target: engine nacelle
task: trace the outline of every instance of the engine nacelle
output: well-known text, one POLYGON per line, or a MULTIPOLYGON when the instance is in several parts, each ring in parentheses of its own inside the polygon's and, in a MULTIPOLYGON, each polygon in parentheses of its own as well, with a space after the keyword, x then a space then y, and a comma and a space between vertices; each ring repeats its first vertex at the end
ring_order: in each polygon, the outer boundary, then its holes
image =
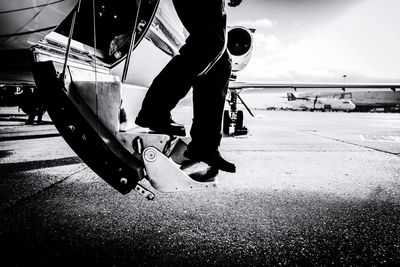
POLYGON ((232 71, 237 72, 242 70, 246 67, 249 62, 252 55, 253 49, 253 34, 254 30, 239 26, 238 26, 228 28, 228 45, 227 43, 228 50, 232 58, 232 71))

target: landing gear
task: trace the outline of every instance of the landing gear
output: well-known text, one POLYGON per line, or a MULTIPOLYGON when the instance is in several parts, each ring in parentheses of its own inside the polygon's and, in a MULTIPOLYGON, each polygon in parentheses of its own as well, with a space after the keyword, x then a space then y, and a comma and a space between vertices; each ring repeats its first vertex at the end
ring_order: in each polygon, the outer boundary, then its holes
POLYGON ((242 110, 238 110, 236 115, 236 119, 235 132, 239 131, 245 127, 243 125, 244 115, 242 110))
POLYGON ((231 126, 234 128, 233 135, 245 135, 248 133, 248 129, 244 126, 243 125, 243 118, 244 118, 242 110, 237 110, 239 111, 234 112, 227 110, 224 111, 223 126, 223 133, 227 135, 229 135, 231 126))
POLYGON ((230 90, 230 96, 228 100, 228 102, 230 106, 230 110, 225 110, 223 116, 223 133, 227 135, 231 134, 230 133, 230 129, 231 125, 234 128, 233 135, 245 135, 248 133, 248 129, 243 125, 244 117, 243 111, 241 110, 237 110, 237 100, 238 98, 252 116, 254 115, 252 113, 246 104, 244 102, 239 95, 240 92, 236 91, 238 90, 232 89, 234 90, 230 90))
POLYGON ((229 134, 230 127, 231 123, 231 118, 228 110, 224 110, 223 121, 223 133, 225 134, 229 134))
POLYGON ((18 104, 20 109, 29 116, 27 121, 26 124, 28 124, 33 125, 35 117, 37 116, 37 123, 40 124, 42 123, 42 118, 46 110, 43 103, 42 102, 38 95, 37 88, 33 87, 25 86, 21 88, 21 92, 18 96, 18 104))

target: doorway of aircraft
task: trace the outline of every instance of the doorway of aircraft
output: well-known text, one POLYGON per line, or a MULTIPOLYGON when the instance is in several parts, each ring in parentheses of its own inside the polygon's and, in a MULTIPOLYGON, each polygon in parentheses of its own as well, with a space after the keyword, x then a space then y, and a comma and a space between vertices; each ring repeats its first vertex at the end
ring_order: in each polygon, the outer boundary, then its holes
MULTIPOLYGON (((134 28, 136 27, 136 35, 135 45, 140 42, 149 26, 158 4, 158 0, 142 1, 138 1, 86 0, 81 0, 77 7, 78 11, 74 27, 72 39, 95 49, 95 54, 96 58, 108 64, 112 65, 121 61, 128 51, 134 28), (138 20, 135 16, 138 15, 138 20)), ((73 11, 59 26, 55 31, 67 37, 69 36, 73 18, 73 11)))

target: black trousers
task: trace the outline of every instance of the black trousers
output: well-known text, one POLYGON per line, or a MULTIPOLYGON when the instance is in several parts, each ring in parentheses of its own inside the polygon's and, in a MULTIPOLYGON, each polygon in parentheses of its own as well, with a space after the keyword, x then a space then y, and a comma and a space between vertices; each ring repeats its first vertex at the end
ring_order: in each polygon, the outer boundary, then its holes
POLYGON ((223 0, 203 0, 195 2, 186 0, 172 0, 179 17, 189 34, 185 44, 176 56, 171 60, 154 80, 145 97, 139 115, 146 118, 168 120, 170 116, 170 112, 185 95, 193 87, 193 121, 190 133, 193 140, 188 148, 203 153, 217 151, 221 138, 221 125, 223 110, 231 72, 231 60, 226 48, 226 19, 223 0))

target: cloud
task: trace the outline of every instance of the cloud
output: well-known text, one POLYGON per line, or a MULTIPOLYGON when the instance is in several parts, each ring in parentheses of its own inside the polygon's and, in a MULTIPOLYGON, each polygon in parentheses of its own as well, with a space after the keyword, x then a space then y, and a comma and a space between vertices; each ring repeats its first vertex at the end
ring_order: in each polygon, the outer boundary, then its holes
POLYGON ((349 12, 345 13, 326 27, 320 37, 316 42, 316 46, 325 48, 325 57, 331 66, 340 69, 347 69, 353 72, 357 71, 375 79, 400 79, 400 68, 398 63, 400 58, 400 29, 398 26, 400 22, 397 12, 400 7, 400 2, 397 0, 387 0, 384 4, 371 0, 364 2, 349 12))
POLYGON ((314 82, 341 82, 343 73, 348 75, 347 82, 400 82, 400 67, 399 63, 400 55, 400 28, 396 26, 400 23, 399 17, 395 15, 400 5, 399 0, 388 0, 389 5, 382 5, 372 0, 368 0, 344 12, 329 23, 313 29, 313 32, 294 42, 286 43, 284 38, 280 39, 276 36, 268 34, 268 29, 264 31, 257 31, 254 36, 254 53, 247 68, 237 75, 240 80, 276 81, 287 82, 295 81, 314 82))
POLYGON ((281 48, 281 43, 278 38, 274 35, 267 35, 259 33, 255 33, 253 38, 254 42, 255 50, 257 54, 259 53, 262 55, 267 53, 276 52, 280 50, 281 48))
POLYGON ((328 68, 320 67, 320 59, 318 54, 312 55, 312 44, 306 39, 291 44, 285 47, 281 43, 277 37, 273 35, 266 35, 259 33, 254 36, 255 44, 253 57, 245 70, 239 74, 240 80, 263 81, 299 82, 322 81, 329 81, 338 82, 338 74, 328 68))
POLYGON ((242 21, 237 22, 236 24, 242 26, 254 28, 271 28, 273 27, 275 23, 270 20, 266 18, 262 19, 251 21, 250 20, 242 21))

